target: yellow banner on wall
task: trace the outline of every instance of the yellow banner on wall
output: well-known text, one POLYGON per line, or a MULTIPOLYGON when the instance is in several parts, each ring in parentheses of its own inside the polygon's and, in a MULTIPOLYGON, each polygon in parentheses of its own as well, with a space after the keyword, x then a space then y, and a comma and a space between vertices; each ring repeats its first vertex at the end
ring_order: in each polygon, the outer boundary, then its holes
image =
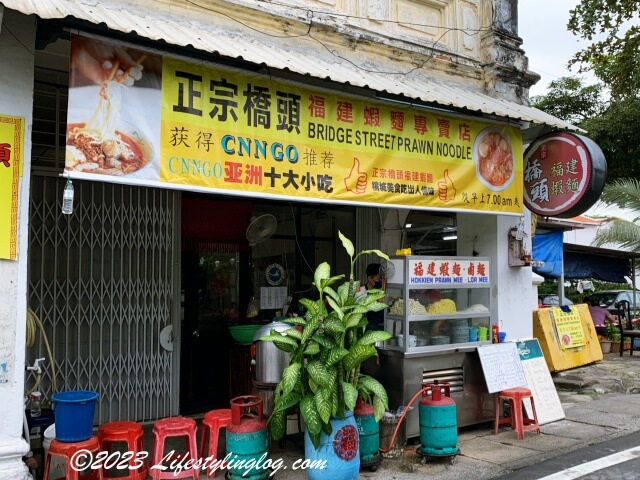
POLYGON ((22 174, 23 157, 24 118, 4 115, 0 115, 0 191, 2 195, 1 203, 3 207, 0 211, 0 258, 15 260, 17 256, 17 224, 19 204, 18 200, 19 180, 22 174))
POLYGON ((485 122, 465 117, 326 90, 308 88, 257 74, 157 55, 110 42, 113 48, 122 48, 141 68, 101 84, 92 84, 92 75, 83 74, 82 55, 74 56, 86 42, 108 42, 73 36, 72 74, 70 82, 66 170, 76 176, 99 176, 114 182, 160 186, 216 193, 269 198, 432 209, 514 213, 523 212, 522 137, 518 126, 485 122), (124 158, 113 158, 86 147, 88 139, 114 138, 127 153, 124 158), (95 132, 108 125, 114 132, 95 132))

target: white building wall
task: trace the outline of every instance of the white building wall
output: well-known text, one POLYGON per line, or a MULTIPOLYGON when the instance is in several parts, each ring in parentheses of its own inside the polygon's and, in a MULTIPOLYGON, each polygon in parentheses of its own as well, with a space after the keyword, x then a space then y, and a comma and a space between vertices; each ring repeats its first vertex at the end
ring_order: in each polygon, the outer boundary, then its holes
POLYGON ((0 114, 25 117, 24 160, 23 172, 19 185, 18 226, 18 253, 16 261, 0 260, 0 364, 6 363, 7 382, 0 384, 0 403, 2 410, 0 417, 0 480, 14 480, 30 478, 21 458, 29 449, 22 436, 25 354, 27 274, 28 220, 33 87, 34 71, 35 19, 7 10, 0 5, 0 15, 2 22, 0 33, 0 79, 0 114))
MULTIPOLYGON (((491 294, 491 307, 493 320, 499 322, 500 331, 507 332, 507 340, 531 338, 533 334, 531 299, 533 295, 532 275, 531 267, 509 267, 508 262, 508 231, 518 225, 519 217, 515 216, 461 213, 458 216, 458 255, 463 256, 472 256, 475 249, 479 257, 491 257, 491 277, 494 284, 491 294)), ((529 212, 526 212, 524 222, 526 235, 524 249, 531 252, 529 212)))

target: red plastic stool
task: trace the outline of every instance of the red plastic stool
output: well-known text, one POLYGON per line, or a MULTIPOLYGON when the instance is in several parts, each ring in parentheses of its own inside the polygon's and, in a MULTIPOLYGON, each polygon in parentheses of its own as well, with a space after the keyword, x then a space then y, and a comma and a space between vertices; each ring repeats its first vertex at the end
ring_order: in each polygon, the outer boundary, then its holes
MULTIPOLYGON (((192 460, 191 464, 199 460, 197 451, 196 430, 196 423, 193 419, 184 417, 171 417, 156 421, 152 430, 154 437, 153 459, 151 463, 155 466, 161 466, 163 457, 165 440, 172 437, 186 437, 186 444, 187 452, 180 457, 188 456, 182 464, 184 465, 188 460, 192 460)), ((178 472, 174 472, 169 470, 151 469, 151 476, 153 480, 183 478, 190 477, 197 480, 200 468, 194 466, 178 472)))
POLYGON ((144 457, 143 433, 143 429, 141 425, 135 422, 129 421, 118 421, 103 424, 99 427, 98 434, 101 450, 111 453, 112 449, 113 443, 126 443, 126 451, 133 455, 129 460, 128 476, 124 476, 112 477, 108 475, 108 471, 103 467, 103 475, 105 479, 112 478, 117 478, 123 480, 143 480, 147 477, 148 467, 144 457), (143 461, 143 465, 139 466, 141 460, 143 461))
POLYGON ((48 480, 51 464, 52 456, 64 457, 66 468, 65 476, 59 478, 56 480, 103 480, 102 469, 91 469, 88 463, 85 470, 89 473, 80 476, 80 472, 73 468, 72 463, 79 465, 79 462, 90 462, 92 458, 87 454, 83 454, 77 458, 73 458, 77 452, 86 451, 93 453, 93 459, 100 450, 100 444, 98 438, 94 436, 87 440, 79 442, 62 442, 55 439, 51 441, 45 464, 44 474, 43 478, 48 480))
POLYGON ((508 423, 511 424, 511 428, 516 430, 517 438, 523 440, 525 431, 535 431, 540 435, 540 430, 538 422, 534 399, 529 388, 519 387, 501 391, 497 394, 495 406, 496 411, 494 435, 498 433, 499 425, 508 423), (530 399, 534 419, 524 418, 523 403, 525 399, 530 399), (510 405, 510 417, 501 417, 500 411, 503 400, 507 400, 510 405))
POLYGON ((213 469, 212 460, 217 457, 219 434, 220 429, 226 427, 231 420, 231 409, 216 409, 206 413, 203 420, 199 452, 203 459, 207 458, 211 459, 207 463, 210 467, 207 471, 207 476, 211 478, 216 476, 217 471, 213 469), (205 445, 208 433, 208 448, 205 452, 205 445))

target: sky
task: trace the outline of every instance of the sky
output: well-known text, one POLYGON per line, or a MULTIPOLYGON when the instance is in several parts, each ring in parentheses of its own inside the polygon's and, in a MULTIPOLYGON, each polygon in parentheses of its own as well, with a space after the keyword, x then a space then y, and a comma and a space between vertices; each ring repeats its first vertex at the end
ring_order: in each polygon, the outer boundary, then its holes
POLYGON ((523 40, 522 48, 529 59, 529 69, 542 76, 540 81, 530 89, 530 97, 545 94, 550 82, 564 76, 580 76, 584 78, 587 85, 594 82, 593 76, 586 74, 578 74, 577 65, 568 70, 567 64, 575 52, 581 49, 589 43, 567 31, 567 26, 569 16, 569 11, 578 4, 580 0, 518 0, 518 34, 523 40))

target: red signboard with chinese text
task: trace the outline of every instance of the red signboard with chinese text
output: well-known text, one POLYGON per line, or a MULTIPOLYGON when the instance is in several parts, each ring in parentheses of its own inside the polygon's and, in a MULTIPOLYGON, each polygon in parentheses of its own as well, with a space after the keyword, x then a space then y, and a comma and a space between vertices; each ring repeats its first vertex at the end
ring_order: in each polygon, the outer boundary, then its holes
POLYGON ((452 258, 430 258, 425 257, 418 259, 413 259, 409 261, 409 285, 451 285, 490 284, 490 261, 486 259, 471 260, 452 258))
POLYGON ((551 132, 536 139, 527 149, 524 156, 524 204, 533 212, 542 216, 568 218, 581 214, 595 203, 603 189, 606 178, 606 161, 600 148, 592 141, 586 137, 564 132, 551 132))

